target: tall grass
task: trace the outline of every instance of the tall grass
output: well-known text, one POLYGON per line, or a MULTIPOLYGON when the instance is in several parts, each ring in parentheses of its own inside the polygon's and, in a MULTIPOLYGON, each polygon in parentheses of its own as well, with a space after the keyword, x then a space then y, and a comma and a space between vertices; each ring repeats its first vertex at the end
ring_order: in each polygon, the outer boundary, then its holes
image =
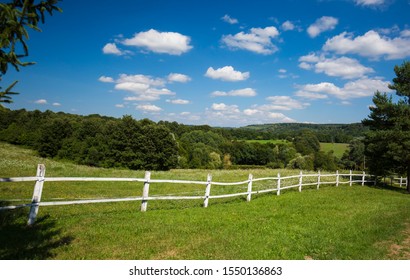
MULTIPOLYGON (((274 194, 254 195, 251 202, 247 203, 243 197, 210 201, 209 208, 202 208, 202 200, 186 201, 149 201, 147 213, 139 212, 140 202, 128 202, 48 207, 40 207, 39 219, 33 228, 26 227, 28 209, 0 212, 0 259, 306 259, 385 259, 393 257, 388 251, 392 244, 404 244, 403 230, 410 221, 410 196, 405 194, 399 189, 386 189, 355 185, 351 187, 345 186, 322 186, 318 191, 315 187, 304 189, 301 193, 291 190, 283 191, 279 197, 274 194)), ((45 163, 47 176, 144 177, 144 171, 135 171, 94 168, 39 158, 31 151, 0 143, 0 177, 34 176, 37 163, 45 163)), ((125 183, 95 182, 87 183, 45 182, 43 194, 43 200, 94 197, 140 196, 142 188, 142 183, 125 183)), ((257 178, 277 175, 286 176, 295 171, 283 170, 237 170, 233 171, 217 170, 173 170, 168 172, 154 172, 151 178, 199 180, 205 181, 208 172, 212 173, 214 181, 237 181, 246 180, 250 172, 257 178)), ((5 204, 8 199, 32 198, 33 183, 0 183, 0 203, 5 204)), ((204 192, 204 187, 197 188, 189 185, 153 184, 149 193, 156 195, 162 194, 204 192)), ((211 193, 231 191, 213 186, 211 193)))

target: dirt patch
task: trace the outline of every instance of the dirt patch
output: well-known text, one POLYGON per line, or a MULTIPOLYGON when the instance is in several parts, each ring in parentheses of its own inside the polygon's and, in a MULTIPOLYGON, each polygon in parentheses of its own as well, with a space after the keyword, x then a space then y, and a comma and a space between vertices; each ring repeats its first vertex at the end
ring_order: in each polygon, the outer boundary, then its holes
POLYGON ((400 260, 410 260, 410 222, 405 224, 406 228, 402 231, 403 240, 397 243, 395 242, 389 244, 391 244, 389 247, 387 258, 389 259, 400 260))

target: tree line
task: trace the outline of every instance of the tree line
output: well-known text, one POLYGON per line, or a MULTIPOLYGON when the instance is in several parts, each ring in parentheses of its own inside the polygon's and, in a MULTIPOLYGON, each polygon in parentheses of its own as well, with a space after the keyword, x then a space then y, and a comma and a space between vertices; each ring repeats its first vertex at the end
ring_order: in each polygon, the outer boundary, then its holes
MULTIPOLYGON (((207 125, 199 126, 192 126, 171 122, 161 121, 157 123, 147 119, 136 120, 129 116, 117 118, 95 115, 83 116, 59 112, 45 111, 10 110, 5 108, 0 108, 0 141, 29 147, 37 151, 40 156, 68 160, 80 164, 109 168, 113 167, 134 169, 155 170, 168 170, 174 168, 229 169, 261 166, 273 168, 289 168, 309 170, 336 170, 352 164, 350 154, 343 160, 335 157, 332 152, 326 153, 320 150, 320 144, 316 133, 308 129, 303 129, 289 137, 290 141, 282 141, 277 144, 242 141, 243 136, 249 129, 231 128, 213 128, 207 125)), ((253 131, 250 135, 257 139, 260 133, 253 131)), ((352 166, 360 168, 360 163, 354 162, 352 166)))

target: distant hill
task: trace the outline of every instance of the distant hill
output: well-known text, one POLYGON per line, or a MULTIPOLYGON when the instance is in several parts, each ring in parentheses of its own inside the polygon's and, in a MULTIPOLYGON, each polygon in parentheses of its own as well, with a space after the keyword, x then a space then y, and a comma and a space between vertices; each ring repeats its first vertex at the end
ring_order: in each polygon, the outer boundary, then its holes
POLYGON ((278 139, 284 139, 291 138, 298 134, 302 131, 307 129, 313 131, 317 136, 320 142, 324 142, 347 143, 353 139, 353 138, 362 137, 368 128, 364 127, 361 123, 343 124, 319 124, 297 123, 276 123, 274 124, 270 124, 250 125, 240 128, 242 129, 264 133, 267 133, 278 139))

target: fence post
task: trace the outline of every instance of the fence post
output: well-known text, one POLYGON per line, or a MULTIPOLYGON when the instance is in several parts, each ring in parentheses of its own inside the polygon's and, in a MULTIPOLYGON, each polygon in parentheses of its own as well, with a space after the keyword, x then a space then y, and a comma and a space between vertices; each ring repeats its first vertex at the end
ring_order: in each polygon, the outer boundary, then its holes
POLYGON ((141 208, 141 212, 146 212, 147 208, 148 201, 147 199, 149 195, 149 184, 151 173, 150 171, 146 171, 145 174, 143 191, 142 198, 141 208))
POLYGON ((277 195, 279 196, 280 195, 280 191, 281 183, 280 173, 278 173, 277 178, 278 176, 277 189, 277 195))
POLYGON ((363 171, 362 182, 362 186, 364 186, 365 182, 365 175, 366 177, 365 171, 363 171))
POLYGON ((209 198, 210 194, 211 186, 212 176, 213 175, 209 174, 207 176, 207 182, 205 194, 204 205, 205 208, 208 207, 209 198))
POLYGON ((353 175, 352 174, 352 170, 350 170, 350 177, 349 186, 352 186, 352 179, 353 175))
POLYGON ((403 183, 403 177, 401 175, 400 180, 400 187, 402 187, 403 183))
POLYGON ((336 174, 336 187, 340 186, 339 185, 339 172, 337 169, 336 174))
POLYGON ((249 174, 248 181, 249 179, 248 184, 248 188, 247 193, 248 191, 247 197, 247 201, 248 203, 251 199, 252 185, 253 175, 251 174, 249 174))
POLYGON ((33 195, 28 220, 27 224, 30 226, 34 224, 37 215, 39 210, 39 204, 38 204, 41 200, 42 193, 44 181, 45 173, 45 165, 43 164, 39 164, 38 163, 36 177, 37 175, 37 180, 34 187, 33 195))
POLYGON ((321 174, 319 169, 318 171, 318 179, 317 186, 317 190, 319 190, 320 184, 321 174))
POLYGON ((299 180, 299 192, 303 191, 302 190, 302 186, 303 176, 302 170, 300 171, 299 180))

